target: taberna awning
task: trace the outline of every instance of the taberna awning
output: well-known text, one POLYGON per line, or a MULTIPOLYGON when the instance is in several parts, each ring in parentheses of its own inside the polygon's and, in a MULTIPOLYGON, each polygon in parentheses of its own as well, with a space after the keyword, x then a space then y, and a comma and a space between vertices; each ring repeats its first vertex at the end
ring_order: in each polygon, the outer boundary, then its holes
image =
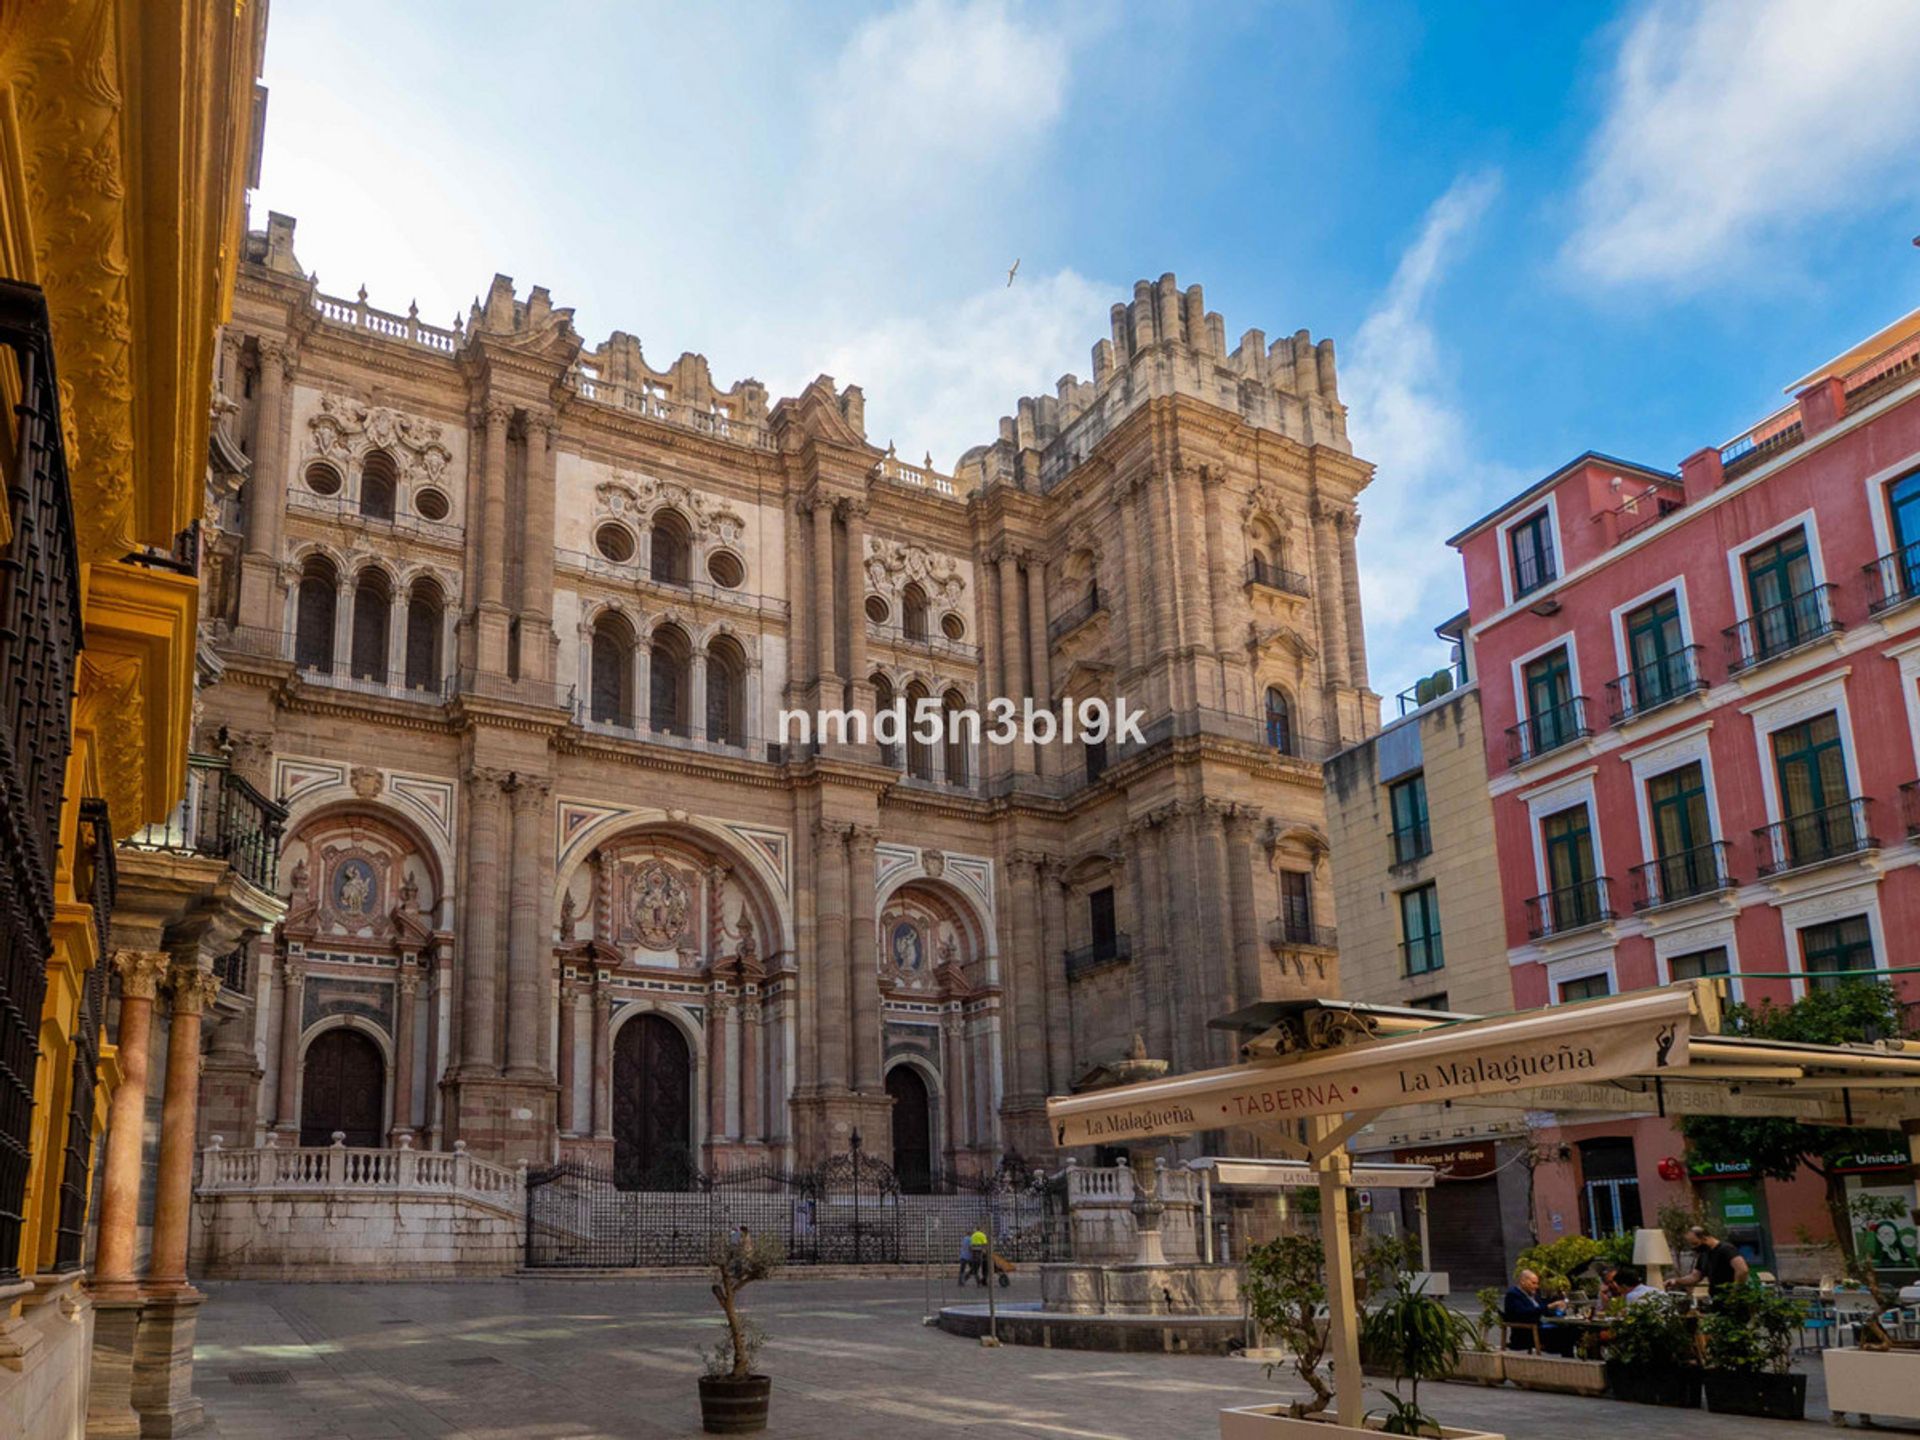
MULTIPOLYGON (((1186 1169, 1209 1174, 1214 1188, 1265 1191, 1313 1188, 1319 1179, 1311 1165, 1302 1160, 1228 1157, 1206 1157, 1186 1162, 1186 1169)), ((1425 1190, 1435 1188, 1437 1173, 1435 1166, 1395 1162, 1357 1163, 1351 1171, 1350 1185, 1363 1189, 1425 1190)))
POLYGON ((1556 1085, 1652 1075, 1684 1067, 1697 996, 1691 987, 1673 987, 1545 1010, 1452 1024, 1391 1038, 1359 1039, 1333 1047, 1047 1101, 1056 1146, 1063 1148, 1196 1133, 1200 1131, 1361 1112, 1556 1085))

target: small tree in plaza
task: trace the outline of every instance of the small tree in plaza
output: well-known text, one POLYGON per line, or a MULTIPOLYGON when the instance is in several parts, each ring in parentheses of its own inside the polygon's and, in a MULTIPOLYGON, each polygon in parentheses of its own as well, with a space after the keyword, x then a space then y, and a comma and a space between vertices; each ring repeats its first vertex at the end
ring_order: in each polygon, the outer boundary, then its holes
POLYGON ((1301 1417, 1322 1413, 1334 1398, 1321 1370, 1329 1342, 1329 1328, 1318 1312, 1326 1300, 1324 1247, 1319 1239, 1303 1233, 1279 1236, 1252 1249, 1246 1256, 1245 1293, 1251 1315, 1263 1334, 1279 1339, 1292 1354, 1295 1371, 1314 1393, 1311 1401, 1293 1404, 1291 1414, 1301 1417))

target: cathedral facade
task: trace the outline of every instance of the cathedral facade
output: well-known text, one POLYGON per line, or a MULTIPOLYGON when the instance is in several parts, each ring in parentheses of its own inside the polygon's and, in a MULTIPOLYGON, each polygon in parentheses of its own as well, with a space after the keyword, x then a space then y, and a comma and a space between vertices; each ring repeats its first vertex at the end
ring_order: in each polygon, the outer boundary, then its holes
POLYGON ((277 215, 249 241, 220 358, 196 744, 288 809, 278 875, 288 916, 252 953, 246 1004, 215 1035, 203 1080, 202 1130, 232 1144, 408 1145, 508 1160, 587 1159, 640 1186, 698 1167, 807 1165, 858 1142, 915 1186, 990 1169, 1006 1153, 1052 1156, 1042 1103, 1140 1050, 1181 1070, 1227 1060, 1227 1037, 1205 1021, 1253 999, 1329 988, 1335 961, 1319 760, 1374 729, 1354 559, 1355 498, 1371 471, 1349 451, 1330 342, 1248 332, 1231 351, 1198 286, 1141 282, 1093 351, 1093 377, 1026 400, 947 475, 870 442, 859 388, 822 377, 776 404, 753 379, 721 389, 694 353, 656 371, 624 332, 590 349, 542 287, 521 296, 504 276, 450 329, 320 293, 293 257, 293 222, 277 215), (998 696, 1039 708, 1124 699, 1142 724, 1124 739, 994 743, 969 726, 998 696), (869 719, 899 705, 939 725, 875 737, 869 719), (784 710, 842 717, 809 733, 780 723, 784 710))

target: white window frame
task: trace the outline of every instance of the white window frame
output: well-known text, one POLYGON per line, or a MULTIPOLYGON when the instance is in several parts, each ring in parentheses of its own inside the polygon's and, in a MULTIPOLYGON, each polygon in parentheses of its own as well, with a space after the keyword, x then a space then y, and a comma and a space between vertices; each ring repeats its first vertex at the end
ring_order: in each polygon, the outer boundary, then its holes
POLYGON ((1920 451, 1915 451, 1897 463, 1866 476, 1863 481, 1875 540, 1875 559, 1890 554, 1894 548, 1891 511, 1887 491, 1890 483, 1920 469, 1920 451))
POLYGON ((1525 671, 1528 665, 1556 650, 1563 649, 1567 650, 1571 688, 1570 699, 1584 695, 1576 634, 1568 629, 1539 646, 1510 660, 1510 669, 1517 723, 1526 723, 1532 718, 1528 709, 1525 681, 1525 671))
POLYGON ((1607 876, 1595 788, 1596 766, 1589 766, 1575 774, 1527 795, 1530 834, 1533 847, 1536 878, 1535 895, 1544 894, 1548 888, 1545 869, 1543 823, 1548 816, 1582 804, 1587 808, 1590 834, 1593 846, 1596 878, 1607 876))
POLYGON ((1832 710, 1836 715, 1847 773, 1848 796, 1858 795, 1861 776, 1851 723, 1846 684, 1852 669, 1850 665, 1819 675, 1764 700, 1740 707, 1752 720, 1760 772, 1763 800, 1769 827, 1784 821, 1771 740, 1775 732, 1832 710))
POLYGON ((1673 984, 1671 961, 1677 956, 1714 948, 1724 948, 1728 956, 1728 999, 1737 1002, 1741 1000, 1740 958, 1737 940, 1737 923, 1733 917, 1725 917, 1708 922, 1659 932, 1653 936, 1655 962, 1659 985, 1673 984))
POLYGON ((1807 536, 1809 560, 1813 573, 1812 585, 1816 587, 1826 584, 1827 580, 1815 510, 1809 508, 1763 532, 1747 537, 1726 552, 1736 623, 1743 623, 1751 619, 1749 593, 1746 581, 1745 560, 1748 555, 1795 529, 1804 529, 1807 536))
POLYGON ((1815 895, 1788 901, 1778 906, 1785 935, 1785 948, 1794 999, 1802 998, 1809 990, 1808 975, 1804 966, 1802 932, 1807 929, 1864 915, 1868 922, 1870 939, 1875 966, 1887 963, 1888 953, 1879 900, 1879 880, 1877 876, 1815 895))
POLYGON ((1563 984, 1602 975, 1606 977, 1610 997, 1620 994, 1614 950, 1610 946, 1605 952, 1598 954, 1589 953, 1546 962, 1545 966, 1549 990, 1549 1006, 1558 1006, 1564 1003, 1560 993, 1563 984))
POLYGON ((1631 666, 1624 622, 1628 615, 1666 594, 1673 593, 1677 595, 1683 646, 1696 644, 1685 574, 1680 574, 1613 608, 1610 614, 1610 628, 1616 659, 1616 676, 1624 676, 1631 666))
POLYGON ((1550 491, 1539 505, 1530 505, 1518 514, 1496 527, 1499 549, 1503 590, 1507 606, 1540 594, 1559 584, 1564 575, 1564 538, 1558 522, 1557 491, 1550 491), (1510 532, 1539 513, 1543 509, 1547 512, 1549 532, 1553 540, 1555 572, 1553 577, 1523 596, 1517 595, 1510 541, 1510 532))
POLYGON ((1628 762, 1632 778, 1643 862, 1653 862, 1657 857, 1651 831, 1651 808, 1647 788, 1653 778, 1695 762, 1701 764, 1713 841, 1724 841, 1727 837, 1721 818, 1712 762, 1710 740, 1714 721, 1707 719, 1686 730, 1662 738, 1659 743, 1621 754, 1620 758, 1628 762))

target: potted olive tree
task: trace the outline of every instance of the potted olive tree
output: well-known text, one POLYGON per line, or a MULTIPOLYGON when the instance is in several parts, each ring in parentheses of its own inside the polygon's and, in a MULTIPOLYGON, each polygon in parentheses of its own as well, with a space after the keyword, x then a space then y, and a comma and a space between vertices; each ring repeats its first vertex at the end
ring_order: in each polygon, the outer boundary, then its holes
POLYGON ((1805 1318, 1804 1306, 1753 1281, 1724 1289, 1700 1324, 1705 1344, 1704 1390, 1709 1411, 1777 1419, 1804 1419, 1808 1377, 1791 1372, 1792 1350, 1805 1318))
POLYGON ((1619 1301, 1609 1313, 1605 1366, 1605 1382, 1617 1400, 1689 1409, 1699 1406, 1701 1381, 1691 1332, 1685 1316, 1685 1297, 1662 1295, 1627 1303, 1619 1301))
POLYGON ((725 1318, 725 1334, 705 1355, 706 1372, 698 1381, 703 1427, 709 1433, 752 1433, 766 1429, 770 1403, 771 1377, 753 1372, 753 1362, 765 1338, 758 1325, 740 1315, 738 1294, 746 1285, 772 1275, 785 1258, 777 1241, 754 1235, 743 1228, 715 1240, 710 1258, 715 1278, 711 1288, 725 1318))

